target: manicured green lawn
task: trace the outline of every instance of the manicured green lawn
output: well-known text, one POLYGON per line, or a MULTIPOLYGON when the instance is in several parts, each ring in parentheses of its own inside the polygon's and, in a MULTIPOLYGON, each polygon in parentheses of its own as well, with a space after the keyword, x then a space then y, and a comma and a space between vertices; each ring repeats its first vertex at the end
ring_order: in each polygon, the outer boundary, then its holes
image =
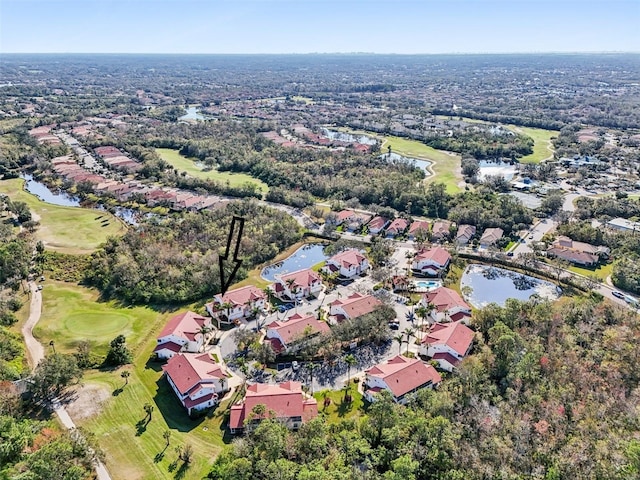
POLYGON ((351 391, 352 401, 349 403, 344 402, 344 390, 324 390, 313 394, 318 403, 318 410, 321 415, 324 415, 329 423, 335 423, 341 420, 363 415, 364 401, 362 394, 357 391, 357 385, 352 382, 351 391), (325 408, 324 403, 325 396, 331 399, 330 405, 325 408))
POLYGON ((110 340, 120 333, 125 335, 135 357, 133 365, 114 371, 88 371, 82 381, 87 387, 104 392, 105 400, 100 400, 99 412, 87 418, 78 419, 77 423, 95 434, 99 444, 105 452, 107 468, 114 479, 174 479, 179 470, 182 461, 171 471, 171 464, 178 458, 174 447, 190 443, 194 450, 194 461, 184 474, 183 479, 200 479, 207 473, 213 459, 223 445, 223 421, 228 401, 207 417, 191 421, 162 376, 161 364, 149 360, 156 342, 157 335, 173 312, 159 313, 145 307, 124 308, 112 302, 99 302, 96 291, 75 285, 47 280, 43 290, 43 314, 35 334, 46 345, 53 338, 57 352, 73 352, 78 340, 89 339, 99 353, 105 353, 110 340), (150 422, 141 429, 137 424, 146 417, 143 407, 147 402, 154 407, 150 422), (171 431, 170 446, 165 450, 164 430, 171 431), (127 386, 120 375, 124 368, 131 372, 127 386))
POLYGON ((160 155, 160 157, 179 171, 183 171, 193 177, 201 179, 212 179, 224 183, 228 181, 231 186, 239 186, 247 182, 256 183, 263 193, 267 193, 269 189, 265 183, 249 175, 243 173, 221 172, 214 169, 207 171, 197 165, 197 159, 189 158, 182 156, 177 150, 164 148, 155 148, 156 152, 160 155))
POLYGON ((531 137, 534 141, 533 153, 525 156, 519 159, 519 163, 539 163, 542 161, 553 157, 554 148, 551 142, 551 137, 557 137, 559 133, 558 131, 548 130, 536 128, 507 125, 509 129, 517 133, 523 134, 531 137))
POLYGON ((613 268, 613 263, 609 263, 604 265, 599 266, 595 269, 583 268, 575 266, 570 266, 569 269, 571 271, 588 277, 590 276, 594 276, 603 281, 609 276, 610 276, 613 268))
POLYGON ((122 307, 113 302, 98 302, 98 291, 67 283, 47 280, 42 291, 43 301, 42 316, 33 333, 45 346, 53 339, 57 352, 74 352, 79 341, 88 339, 94 352, 105 356, 111 340, 120 334, 126 335, 128 345, 135 347, 147 339, 151 330, 161 328, 168 315, 158 312, 146 307, 122 307))
POLYGON ((110 236, 118 236, 125 233, 126 227, 122 221, 109 213, 86 208, 59 206, 43 202, 33 195, 23 190, 24 180, 19 179, 0 180, 0 192, 8 195, 12 200, 26 202, 32 213, 39 217, 40 225, 36 232, 36 238, 42 241, 48 249, 70 254, 88 253, 92 252, 110 236))

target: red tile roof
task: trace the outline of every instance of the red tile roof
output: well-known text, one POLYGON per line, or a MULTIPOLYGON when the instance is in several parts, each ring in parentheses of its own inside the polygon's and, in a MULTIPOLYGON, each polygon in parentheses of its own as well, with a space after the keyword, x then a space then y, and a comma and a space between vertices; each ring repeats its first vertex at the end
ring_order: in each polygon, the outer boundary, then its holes
POLYGON ((174 342, 168 341, 170 342, 165 342, 157 345, 154 349, 154 352, 158 352, 165 349, 169 350, 175 353, 179 352, 180 351, 182 347, 181 345, 174 342))
POLYGON ((305 421, 317 416, 317 402, 313 398, 305 399, 302 390, 302 383, 291 381, 277 385, 263 384, 257 383, 248 387, 243 403, 232 405, 229 424, 232 429, 243 428, 245 419, 251 412, 255 406, 260 404, 265 405, 267 414, 272 410, 277 418, 302 417, 305 421))
POLYGON ((336 216, 337 222, 341 223, 347 220, 355 214, 355 212, 351 210, 343 210, 339 212, 338 212, 336 216))
POLYGON ((394 233, 392 232, 398 233, 403 232, 408 227, 409 223, 406 219, 400 218, 395 218, 387 228, 387 232, 389 232, 394 233))
POLYGON ((324 322, 318 321, 314 315, 305 316, 305 317, 299 314, 295 314, 288 319, 288 321, 275 321, 268 325, 268 329, 276 331, 284 343, 285 345, 303 337, 305 330, 309 329, 310 334, 319 333, 325 333, 330 331, 329 326, 324 322))
POLYGON ((441 352, 434 354, 432 358, 435 360, 443 360, 455 367, 460 363, 460 359, 459 359, 447 352, 441 352))
POLYGON ((387 224, 388 220, 380 216, 377 216, 371 220, 367 225, 370 230, 373 229, 381 229, 387 224))
POLYGON ((168 362, 162 367, 165 372, 171 379, 180 392, 184 395, 198 383, 211 378, 222 378, 226 377, 226 373, 219 364, 214 361, 209 354, 179 353, 168 360, 168 362))
POLYGON ((347 249, 333 256, 327 260, 327 263, 331 263, 339 265, 343 267, 348 268, 351 266, 357 266, 361 264, 366 258, 358 249, 347 249))
POLYGON ((409 233, 410 235, 414 235, 420 230, 421 230, 425 233, 429 231, 429 226, 430 226, 429 222, 425 221, 417 220, 413 222, 412 222, 409 228, 409 233))
POLYGON ((262 299, 266 299, 266 294, 261 289, 251 285, 227 291, 224 296, 216 295, 212 304, 220 304, 229 303, 236 306, 242 306, 250 302, 252 303, 262 299))
POLYGON ((440 247, 434 247, 427 250, 423 250, 416 255, 415 261, 431 260, 436 263, 443 266, 451 260, 451 256, 448 251, 440 247))
POLYGON ((445 236, 449 235, 449 230, 452 224, 451 222, 444 220, 440 220, 433 224, 432 234, 437 237, 441 236, 445 236))
POLYGON ((198 331, 205 323, 209 323, 208 319, 188 310, 187 312, 176 315, 170 319, 157 338, 161 338, 172 335, 193 340, 198 331))
POLYGON ((419 359, 410 359, 399 355, 392 358, 386 363, 376 365, 364 372, 368 375, 379 378, 383 380, 389 388, 395 397, 399 397, 417 388, 430 382, 435 385, 441 381, 441 377, 434 367, 426 364, 419 359))
POLYGON ((432 326, 430 331, 423 339, 421 343, 431 345, 445 345, 449 347, 458 354, 462 356, 466 355, 474 339, 474 332, 459 321, 450 323, 437 323, 432 326))
POLYGON ((427 302, 435 306, 438 312, 445 312, 454 308, 459 307, 466 310, 470 310, 469 306, 460 296, 456 291, 445 287, 440 287, 423 294, 423 299, 427 302))
POLYGON ((372 295, 363 295, 359 293, 355 293, 344 299, 338 299, 331 303, 330 306, 341 306, 349 318, 355 318, 370 313, 382 305, 382 302, 372 295))
POLYGON ((311 286, 314 282, 321 281, 319 274, 311 269, 305 269, 285 274, 280 276, 280 282, 284 285, 288 285, 286 280, 293 279, 293 287, 307 288, 311 286))

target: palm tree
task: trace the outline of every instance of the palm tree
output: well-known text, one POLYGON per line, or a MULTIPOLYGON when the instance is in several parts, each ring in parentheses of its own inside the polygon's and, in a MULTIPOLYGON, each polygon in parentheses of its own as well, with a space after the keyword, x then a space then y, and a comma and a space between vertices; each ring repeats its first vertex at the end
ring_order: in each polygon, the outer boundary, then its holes
POLYGON ((403 334, 399 334, 395 336, 394 335, 393 340, 398 342, 399 351, 398 354, 399 356, 401 353, 401 347, 404 342, 404 336, 403 334))
POLYGON ((149 404, 151 403, 145 403, 143 407, 145 412, 148 417, 148 422, 150 422, 152 418, 152 413, 154 409, 153 405, 149 404))
MULTIPOLYGON (((226 311, 227 318, 227 322, 231 323, 230 322, 230 310, 235 306, 229 302, 225 302, 220 305, 220 308, 226 311)), ((220 320, 218 320, 218 329, 220 329, 220 320)))
POLYGON ((310 377, 309 387, 311 394, 312 396, 313 394, 313 373, 316 368, 318 368, 318 366, 312 362, 310 362, 306 364, 306 365, 309 371, 310 377))
POLYGON ((428 309, 423 305, 422 305, 416 309, 415 312, 417 316, 421 319, 421 329, 423 329, 424 325, 424 321, 427 317, 429 313, 428 309))
POLYGON ((350 386, 350 371, 353 366, 356 365, 357 361, 353 354, 349 354, 345 356, 344 360, 347 365, 348 372, 348 378, 347 382, 350 386))
POLYGON ((125 370, 121 372, 121 376, 125 381, 125 387, 128 383, 128 379, 130 375, 130 372, 127 370, 125 370))
POLYGON ((165 449, 169 446, 170 442, 171 435, 171 431, 167 429, 163 431, 163 437, 166 443, 165 449))
POLYGON ((406 341, 407 345, 407 355, 409 351, 409 347, 411 339, 411 338, 415 338, 415 334, 417 330, 416 328, 412 327, 408 327, 403 331, 403 335, 406 335, 407 339, 406 341))
POLYGON ((201 334, 201 335, 203 339, 203 349, 205 348, 208 342, 208 340, 207 335, 212 331, 211 327, 203 323, 199 328, 197 333, 201 334))
MULTIPOLYGON (((285 282, 290 293, 291 293, 292 298, 293 300, 294 294, 292 288, 295 283, 295 279, 291 278, 290 278, 285 281, 285 282)), ((297 302, 296 303, 297 305, 297 302)))

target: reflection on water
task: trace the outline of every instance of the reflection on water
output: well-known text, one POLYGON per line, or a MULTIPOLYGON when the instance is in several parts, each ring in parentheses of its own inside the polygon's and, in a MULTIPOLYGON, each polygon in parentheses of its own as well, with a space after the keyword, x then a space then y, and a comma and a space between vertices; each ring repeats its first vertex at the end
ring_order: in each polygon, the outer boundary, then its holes
POLYGON ((262 278, 269 281, 274 281, 276 275, 292 272, 299 270, 308 268, 329 258, 324 252, 324 245, 320 244, 306 244, 284 260, 275 264, 270 265, 264 268, 261 273, 262 278))
POLYGON ((44 184, 34 179, 32 175, 26 174, 20 176, 26 180, 25 189, 29 192, 37 196, 41 200, 48 203, 56 205, 77 207, 80 206, 80 201, 76 198, 71 196, 64 192, 55 193, 44 184))
POLYGON ((477 308, 483 307, 492 302, 504 307, 507 298, 513 298, 524 301, 528 300, 534 294, 546 299, 555 300, 560 296, 559 288, 549 282, 508 270, 490 266, 471 264, 466 269, 461 280, 461 288, 465 295, 467 301, 477 308))

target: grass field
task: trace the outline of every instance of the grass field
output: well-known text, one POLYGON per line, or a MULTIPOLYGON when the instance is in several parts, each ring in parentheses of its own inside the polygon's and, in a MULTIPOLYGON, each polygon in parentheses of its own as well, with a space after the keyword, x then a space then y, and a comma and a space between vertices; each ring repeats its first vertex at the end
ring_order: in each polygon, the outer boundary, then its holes
POLYGON ((26 202, 32 213, 39 217, 40 225, 36 232, 36 238, 42 241, 48 249, 70 254, 91 253, 110 236, 116 236, 124 234, 126 227, 122 221, 109 213, 86 208, 59 206, 43 202, 33 195, 23 190, 24 180, 20 179, 0 180, 0 193, 7 194, 12 200, 26 202))
POLYGON ((79 341, 88 340, 97 354, 105 355, 112 339, 121 334, 126 336, 128 345, 135 347, 148 337, 149 330, 163 325, 167 315, 145 307, 122 307, 113 302, 98 302, 98 291, 68 283, 46 280, 42 292, 43 302, 41 319, 34 330, 34 336, 46 345, 54 339, 56 352, 74 352, 79 341))
MULTIPOLYGON (((122 332, 127 338, 127 343, 133 350, 135 359, 132 366, 125 367, 131 374, 125 387, 120 374, 122 369, 114 371, 88 371, 82 381, 89 395, 80 392, 79 404, 89 404, 89 410, 100 412, 86 418, 77 418, 77 423, 95 433, 100 446, 105 451, 107 468, 114 480, 145 479, 201 479, 209 469, 212 460, 223 445, 223 418, 227 402, 208 417, 196 420, 190 419, 162 377, 161 364, 149 361, 159 332, 172 312, 160 313, 144 307, 124 308, 112 302, 98 302, 96 292, 76 285, 46 280, 43 291, 43 315, 34 333, 46 345, 53 338, 57 352, 73 352, 78 341, 89 338, 98 353, 104 353, 110 340, 122 332), (174 447, 190 443, 194 450, 194 461, 186 471, 180 471, 181 461, 172 470, 172 464, 178 458, 174 447), (146 417, 143 407, 146 402, 154 406, 150 422, 146 426, 138 427, 138 423, 146 417), (171 431, 170 446, 165 450, 164 430, 171 431)), ((83 409, 75 404, 71 406, 72 415, 75 408, 83 409)))
POLYGON ((589 277, 594 276, 604 282, 607 277, 611 275, 613 263, 609 263, 604 265, 601 265, 594 269, 584 268, 579 267, 571 265, 569 268, 570 271, 589 277))
POLYGON ((325 390, 315 393, 314 396, 318 403, 318 410, 321 415, 325 416, 329 423, 335 423, 339 421, 353 417, 363 415, 364 401, 362 394, 357 391, 357 385, 352 383, 350 391, 353 400, 349 403, 344 402, 344 390, 325 390), (325 397, 331 398, 331 402, 329 406, 325 407, 324 402, 325 397))
POLYGON ((205 171, 196 164, 197 159, 189 158, 182 156, 177 150, 164 148, 155 148, 156 152, 160 155, 160 157, 179 171, 184 171, 190 176, 201 179, 212 179, 223 183, 228 181, 231 186, 239 186, 247 182, 251 182, 257 184, 263 193, 267 193, 269 189, 265 183, 244 173, 220 172, 214 169, 213 170, 205 171))
POLYGON ((458 184, 462 181, 461 168, 461 159, 459 155, 438 150, 428 146, 419 141, 394 136, 382 135, 371 132, 363 131, 356 131, 344 128, 338 130, 356 134, 363 134, 376 137, 382 141, 381 152, 386 153, 389 146, 391 146, 392 152, 408 157, 427 160, 433 163, 430 167, 434 174, 427 178, 428 183, 434 181, 444 183, 448 193, 454 193, 462 191, 458 184))
POLYGON ((531 137, 534 141, 533 153, 519 159, 519 163, 539 163, 545 159, 552 158, 554 150, 551 140, 552 137, 557 137, 559 133, 558 131, 548 130, 536 128, 507 125, 509 129, 517 133, 523 134, 531 137))

